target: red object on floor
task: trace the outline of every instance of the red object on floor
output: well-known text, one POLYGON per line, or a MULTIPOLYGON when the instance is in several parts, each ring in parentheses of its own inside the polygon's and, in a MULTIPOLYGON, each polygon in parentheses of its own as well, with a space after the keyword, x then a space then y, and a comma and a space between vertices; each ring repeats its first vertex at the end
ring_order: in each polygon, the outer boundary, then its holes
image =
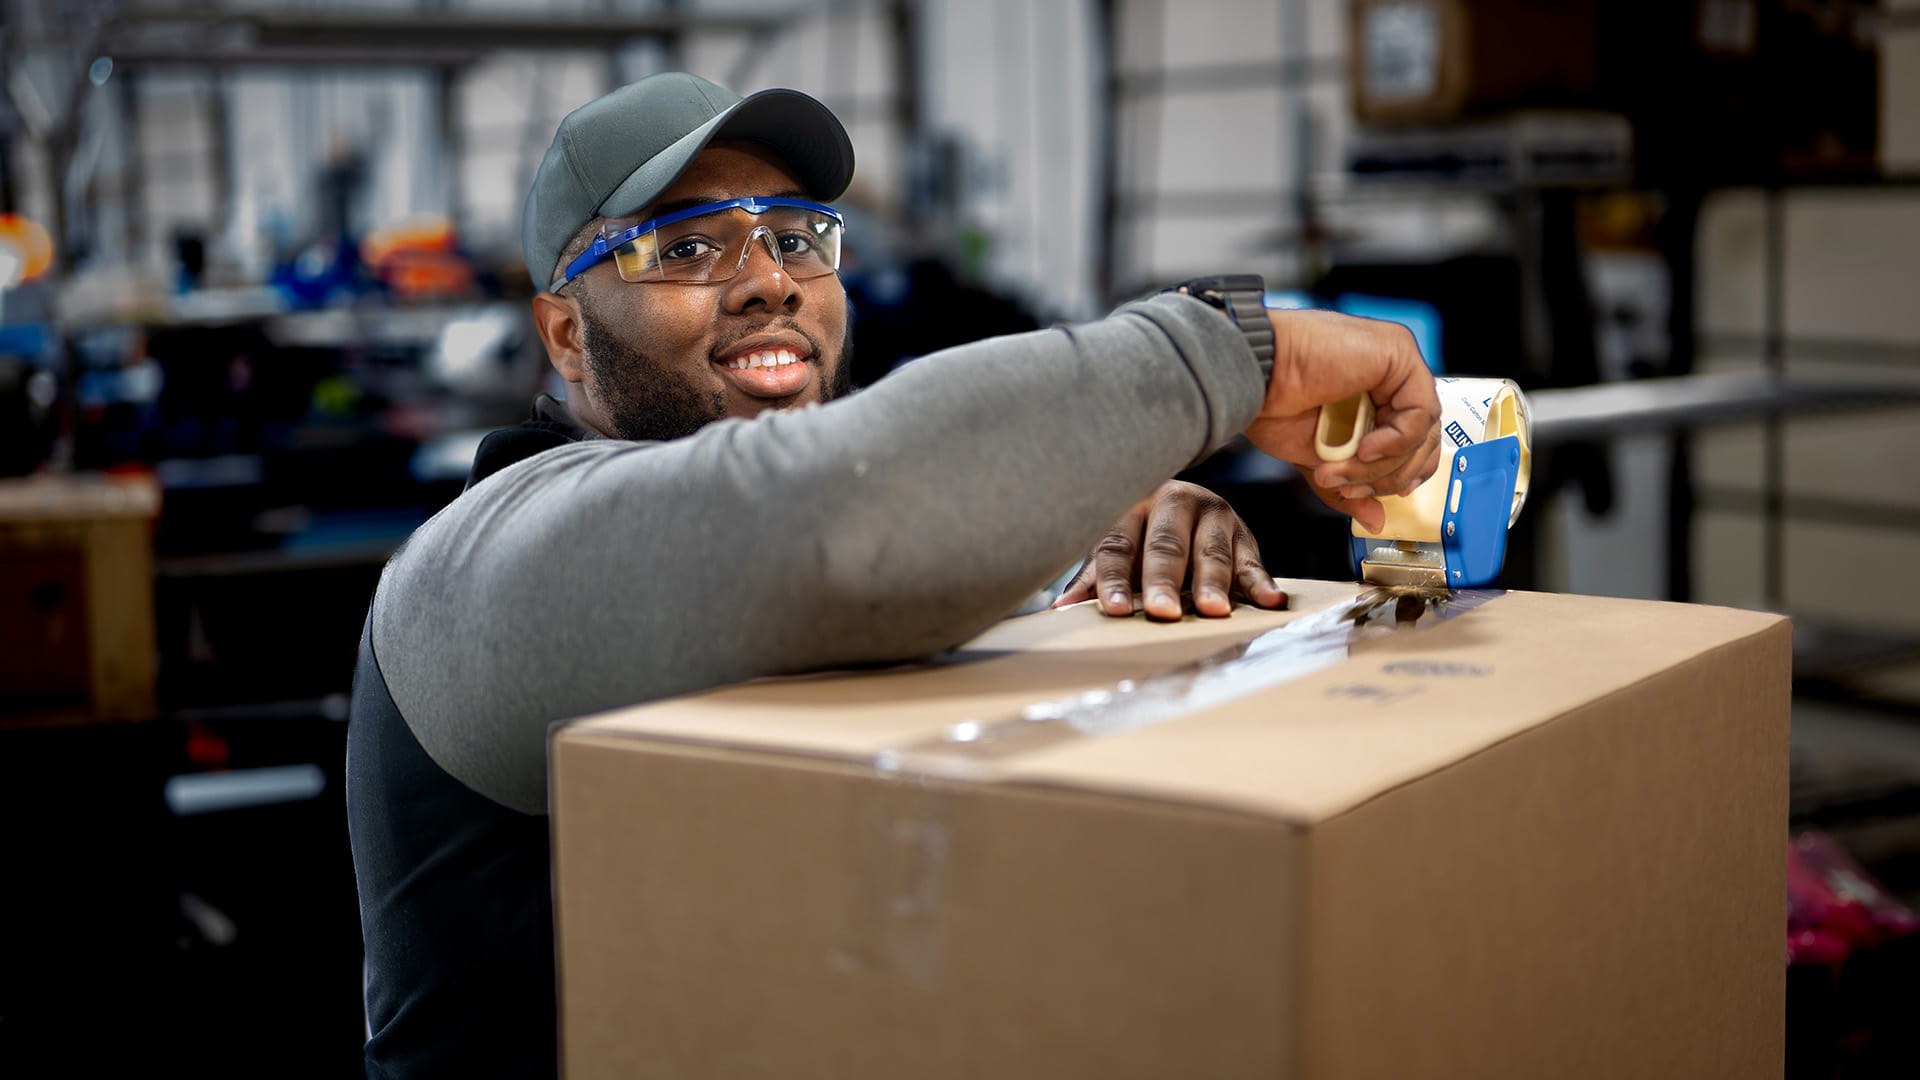
POLYGON ((1856 950, 1920 930, 1920 917, 1902 904, 1826 834, 1810 830, 1792 838, 1788 845, 1787 889, 1788 909, 1787 959, 1790 964, 1808 964, 1837 967, 1856 950))

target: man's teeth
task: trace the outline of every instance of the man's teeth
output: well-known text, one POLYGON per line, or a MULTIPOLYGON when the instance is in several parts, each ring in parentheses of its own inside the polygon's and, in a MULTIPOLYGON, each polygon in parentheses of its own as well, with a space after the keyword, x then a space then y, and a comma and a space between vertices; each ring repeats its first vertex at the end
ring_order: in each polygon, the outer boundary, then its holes
POLYGON ((740 370, 751 368, 770 368, 800 362, 801 357, 794 351, 786 349, 756 351, 736 357, 725 365, 731 369, 740 370))

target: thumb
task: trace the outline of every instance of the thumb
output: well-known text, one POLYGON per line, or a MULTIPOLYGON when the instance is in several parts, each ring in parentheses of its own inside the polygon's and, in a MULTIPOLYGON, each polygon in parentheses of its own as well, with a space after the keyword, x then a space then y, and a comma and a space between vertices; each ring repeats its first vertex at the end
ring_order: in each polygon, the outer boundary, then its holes
POLYGON ((1384 528, 1386 523, 1386 511, 1377 498, 1368 497, 1363 499, 1341 500, 1346 505, 1336 508, 1354 518, 1370 531, 1378 532, 1384 528))
POLYGON ((1370 531, 1377 532, 1385 527, 1386 521, 1385 508, 1377 498, 1371 497, 1349 499, 1340 495, 1337 489, 1324 488, 1308 480, 1309 485, 1318 497, 1329 507, 1356 520, 1370 531))

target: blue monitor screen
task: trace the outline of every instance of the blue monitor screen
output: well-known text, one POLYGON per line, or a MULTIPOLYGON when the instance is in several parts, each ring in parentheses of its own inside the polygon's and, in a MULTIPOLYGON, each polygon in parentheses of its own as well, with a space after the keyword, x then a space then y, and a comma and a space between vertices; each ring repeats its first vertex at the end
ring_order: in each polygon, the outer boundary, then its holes
POLYGON ((1266 307, 1277 309, 1329 309, 1356 316, 1398 323, 1408 328, 1430 370, 1437 375, 1445 373, 1441 349, 1441 318, 1437 307, 1424 301, 1380 296, 1361 293, 1342 293, 1328 303, 1309 293, 1298 290, 1269 290, 1265 298, 1266 307))

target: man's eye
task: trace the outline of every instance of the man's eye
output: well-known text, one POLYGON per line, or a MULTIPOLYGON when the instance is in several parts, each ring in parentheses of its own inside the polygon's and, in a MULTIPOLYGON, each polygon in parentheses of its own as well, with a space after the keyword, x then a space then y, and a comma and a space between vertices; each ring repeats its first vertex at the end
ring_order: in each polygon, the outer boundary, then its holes
POLYGON ((691 237, 674 242, 664 249, 664 258, 670 260, 687 260, 696 259, 717 252, 717 248, 709 242, 701 238, 691 237))
POLYGON ((780 249, 784 255, 806 254, 814 250, 814 239, 809 235, 798 232, 782 234, 779 238, 780 249))

